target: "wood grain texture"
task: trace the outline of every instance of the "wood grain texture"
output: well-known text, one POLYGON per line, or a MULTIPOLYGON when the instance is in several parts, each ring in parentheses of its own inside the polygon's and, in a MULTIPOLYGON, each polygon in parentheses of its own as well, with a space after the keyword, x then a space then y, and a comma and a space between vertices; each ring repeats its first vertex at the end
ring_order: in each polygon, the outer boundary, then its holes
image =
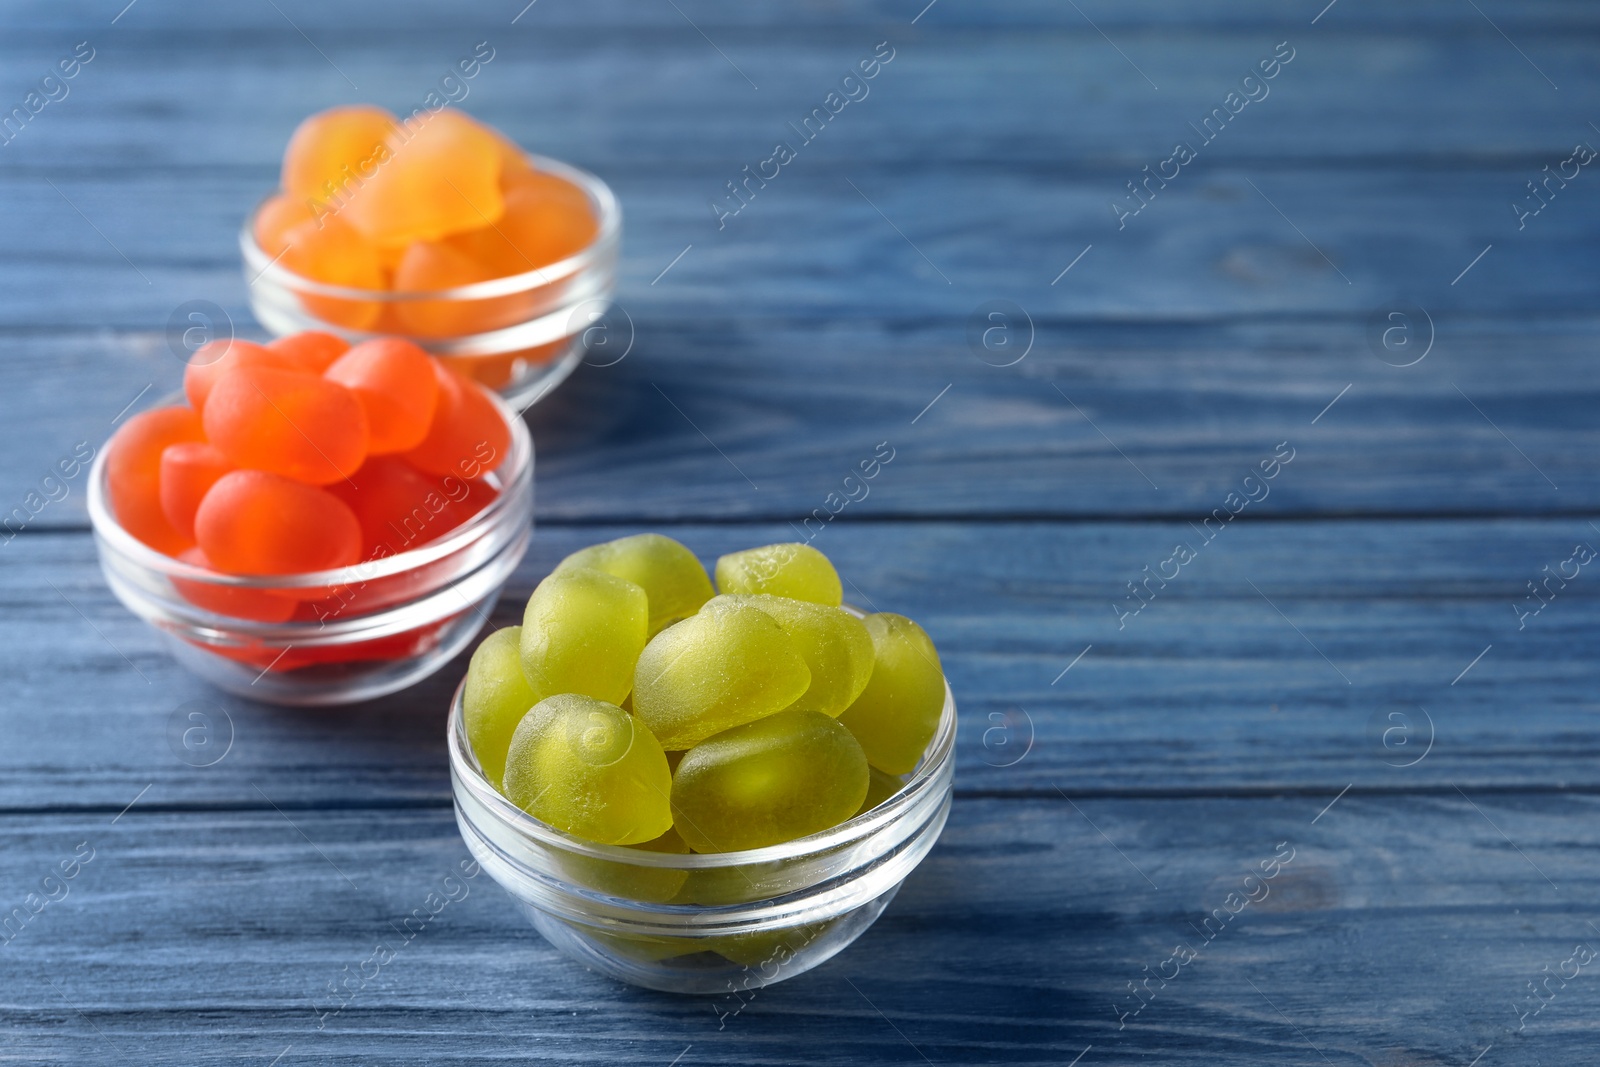
MULTIPOLYGON (((1540 788, 1600 790, 1595 761, 1600 735, 1586 642, 1600 619, 1600 601, 1587 568, 1519 630, 1518 604, 1532 605, 1526 584, 1559 567, 1579 541, 1600 546, 1600 535, 1582 520, 1286 523, 1251 520, 1248 511, 1207 544, 1185 523, 850 523, 843 517, 814 540, 837 562, 852 602, 917 618, 935 638, 961 710, 957 787, 965 794, 1121 795, 1333 793, 1352 783, 1363 791, 1540 788), (1196 559, 1133 617, 1126 584, 1168 559, 1179 540, 1196 548, 1196 559)), ((21 537, 10 546, 0 604, 21 620, 1 629, 14 661, 0 713, 13 745, 0 749, 0 809, 113 807, 154 781, 153 801, 191 806, 255 804, 255 781, 273 782, 280 802, 304 807, 445 802, 448 785, 442 720, 465 659, 405 693, 353 709, 302 711, 269 708, 215 693, 172 663, 158 637, 110 598, 82 535, 21 537), (219 708, 230 718, 234 746, 224 762, 198 770, 179 759, 168 732, 190 700, 219 708), (63 679, 84 679, 95 701, 61 699, 63 679)), ((494 615, 497 626, 515 623, 531 586, 568 551, 636 527, 542 529, 494 615)), ((673 527, 708 563, 725 551, 795 536, 786 526, 673 527)))
POLYGON ((1439 797, 1345 797, 1319 817, 1327 799, 957 801, 943 838, 879 921, 853 949, 809 974, 746 998, 680 997, 623 987, 556 956, 484 874, 320 1030, 316 1000, 358 963, 467 856, 449 811, 246 812, 173 815, 133 808, 113 826, 108 815, 1 820, 5 901, 17 900, 84 841, 95 851, 62 900, 47 907, 0 950, 10 983, 0 1017, 19 1062, 235 1062, 332 1063, 549 1062, 770 1064, 808 1062, 1065 1064, 1092 1044, 1084 1063, 1466 1063, 1491 1043, 1502 1063, 1581 1061, 1592 1041, 1597 992, 1588 972, 1569 982, 1518 1032, 1526 983, 1570 958, 1575 943, 1600 943, 1592 927, 1596 797, 1452 794, 1439 797), (1274 855, 1289 857, 1262 897, 1204 937, 1196 929, 1274 855), (1135 1017, 1128 984, 1159 970, 1180 942, 1199 952, 1135 1017))

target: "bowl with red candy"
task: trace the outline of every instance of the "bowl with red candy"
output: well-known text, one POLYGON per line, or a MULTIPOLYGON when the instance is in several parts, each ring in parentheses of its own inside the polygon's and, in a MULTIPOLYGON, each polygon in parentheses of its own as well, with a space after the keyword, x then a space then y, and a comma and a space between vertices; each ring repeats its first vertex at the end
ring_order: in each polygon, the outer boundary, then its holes
POLYGON ((273 703, 308 705, 349 703, 393 692, 431 673, 464 648, 480 627, 531 538, 533 451, 528 428, 496 394, 457 374, 407 339, 378 337, 352 346, 329 333, 303 332, 264 345, 237 339, 213 342, 195 353, 185 373, 183 396, 128 418, 101 451, 90 476, 88 504, 103 573, 121 603, 163 633, 174 656, 191 670, 229 692, 273 703))

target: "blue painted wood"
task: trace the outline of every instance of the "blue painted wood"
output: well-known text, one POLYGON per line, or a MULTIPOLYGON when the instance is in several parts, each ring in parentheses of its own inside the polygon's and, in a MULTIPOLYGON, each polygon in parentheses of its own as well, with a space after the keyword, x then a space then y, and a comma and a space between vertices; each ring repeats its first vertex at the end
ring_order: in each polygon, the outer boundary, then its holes
POLYGON ((0 917, 85 841, 96 859, 0 949, 7 1056, 20 1062, 437 1062, 492 1059, 620 1062, 1411 1063, 1584 1062, 1596 1009, 1572 946, 1600 942, 1583 888, 1595 879, 1594 595, 1580 575, 1531 617, 1527 586, 1595 536, 1594 204, 1585 171, 1519 230, 1510 202, 1589 131, 1598 9, 1576 0, 1375 5, 1317 0, 799 4, 310 4, 22 2, 0 13, 0 112, 77 40, 92 40, 97 58, 0 156, 0 501, 22 501, 48 466, 178 377, 160 329, 179 301, 216 300, 250 330, 232 237, 240 215, 271 184, 283 138, 306 111, 354 98, 407 106, 474 40, 498 48, 466 105, 530 146, 593 168, 617 187, 629 216, 621 298, 637 324, 637 349, 617 368, 587 368, 537 413, 541 529, 497 619, 567 550, 662 524, 706 556, 787 536, 879 439, 898 450, 870 496, 818 535, 864 601, 919 617, 938 640, 963 709, 957 799, 947 836, 862 943, 810 976, 746 1000, 674 998, 622 988, 561 962, 486 883, 320 1032, 312 999, 464 854, 449 811, 439 730, 460 663, 403 695, 342 713, 285 712, 222 699, 175 667, 98 580, 76 485, 0 553, 0 917), (895 43, 894 64, 722 231, 705 203, 879 39, 895 43), (1282 39, 1296 59, 1201 158, 1119 230, 1107 204, 1282 39), (1280 440, 1297 450, 1270 492, 1132 612, 1127 585, 1163 563, 1280 440), (204 770, 179 762, 166 736, 175 707, 192 698, 223 705, 236 736, 226 759, 204 770), (1403 294, 1433 314, 1436 347, 1408 369, 1379 362, 1367 321, 1403 294), (968 346, 968 317, 995 298, 1020 303, 1037 328, 1026 360, 990 367, 968 346), (1212 941, 1195 929, 1282 840, 1296 851, 1281 879, 1212 941), (1174 978, 1130 991, 1191 938, 1203 951, 1174 978))

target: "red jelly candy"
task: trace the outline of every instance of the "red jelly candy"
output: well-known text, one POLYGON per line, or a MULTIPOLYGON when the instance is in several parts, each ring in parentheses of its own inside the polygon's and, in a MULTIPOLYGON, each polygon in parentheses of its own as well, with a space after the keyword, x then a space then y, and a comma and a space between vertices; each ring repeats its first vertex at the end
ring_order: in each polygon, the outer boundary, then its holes
POLYGON ((195 518, 195 532, 201 549, 215 568, 225 573, 263 575, 297 574, 349 566, 360 559, 361 532, 359 523, 349 507, 327 491, 261 470, 236 470, 220 478, 202 500, 195 518))
POLYGON ((440 391, 430 356, 413 342, 400 338, 381 338, 360 343, 338 358, 326 371, 325 377, 352 390, 366 412, 370 435, 368 449, 370 455, 409 451, 422 443, 430 428, 440 391))
MULTIPOLYGON (((221 615, 264 622, 284 622, 292 617, 297 608, 297 602, 262 590, 235 588, 173 577, 173 585, 183 597, 197 606, 221 615)), ((201 549, 197 545, 179 554, 179 560, 210 570, 215 570, 201 549)))
POLYGON ((362 525, 364 558, 379 558, 397 554, 431 541, 464 522, 494 499, 497 491, 480 480, 424 474, 395 456, 374 456, 347 482, 336 483, 327 490, 348 504, 362 525))
POLYGON ((171 445, 188 442, 203 442, 205 437, 200 418, 190 408, 173 406, 141 413, 130 418, 111 439, 107 459, 107 485, 112 509, 123 528, 148 546, 169 555, 174 555, 193 544, 193 538, 174 529, 166 517, 160 499, 160 470, 163 451, 171 445))
POLYGON ((350 390, 324 378, 296 371, 261 368, 238 368, 224 374, 212 388, 204 413, 205 432, 210 441, 238 467, 272 472, 314 485, 328 484, 353 474, 365 459, 368 441, 367 419, 361 404, 350 390))
POLYGON ((496 468, 508 454, 511 442, 510 430, 496 406, 482 387, 457 375, 435 362, 434 371, 440 387, 437 407, 427 435, 417 447, 402 456, 406 461, 427 473, 473 478, 496 468))
POLYGON ((184 374, 184 392, 194 410, 203 413, 206 401, 217 380, 226 372, 237 367, 264 367, 283 370, 299 370, 302 366, 291 356, 258 343, 237 339, 212 341, 198 349, 190 359, 184 374))
POLYGON ((173 529, 187 540, 193 541, 194 516, 202 499, 214 483, 235 467, 220 451, 208 443, 187 442, 168 446, 162 453, 160 460, 160 501, 163 512, 173 529))
POLYGON ((341 338, 329 333, 318 331, 304 331, 275 340, 266 347, 289 357, 308 373, 322 374, 351 347, 341 338))

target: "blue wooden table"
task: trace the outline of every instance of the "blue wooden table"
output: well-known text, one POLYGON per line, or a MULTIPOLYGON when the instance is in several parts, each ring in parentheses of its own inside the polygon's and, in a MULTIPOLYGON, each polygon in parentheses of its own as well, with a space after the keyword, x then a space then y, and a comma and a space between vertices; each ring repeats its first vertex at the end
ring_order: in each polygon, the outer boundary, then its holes
POLYGON ((1593 1062, 1600 1021, 1600 719, 1595 687, 1600 491, 1597 334, 1600 9, 1582 0, 869 1, 767 5, 718 0, 398 0, 388 3, 16 0, 0 16, 0 360, 0 510, 24 509, 20 532, 0 534, 0 977, 0 1061, 20 1063, 1008 1063, 1536 1064, 1593 1062), (486 878, 421 932, 335 1016, 327 996, 465 856, 451 812, 442 723, 463 660, 406 693, 343 711, 288 711, 225 697, 181 671, 104 587, 87 528, 82 481, 50 473, 180 379, 167 322, 186 301, 213 301, 254 337, 234 237, 300 117, 329 104, 368 100, 409 112, 481 41, 494 52, 459 104, 532 148, 600 173, 623 201, 627 233, 611 366, 587 366, 529 415, 539 452, 537 536, 495 620, 503 624, 555 560, 584 543, 657 528, 703 555, 810 533, 849 579, 849 599, 919 618, 937 641, 962 711, 955 804, 943 839, 875 927, 844 955, 793 982, 739 997, 682 998, 618 986, 556 956, 486 878), (894 454, 863 498, 838 506, 844 475, 882 446, 894 454), (198 708, 212 748, 183 743, 198 708))

